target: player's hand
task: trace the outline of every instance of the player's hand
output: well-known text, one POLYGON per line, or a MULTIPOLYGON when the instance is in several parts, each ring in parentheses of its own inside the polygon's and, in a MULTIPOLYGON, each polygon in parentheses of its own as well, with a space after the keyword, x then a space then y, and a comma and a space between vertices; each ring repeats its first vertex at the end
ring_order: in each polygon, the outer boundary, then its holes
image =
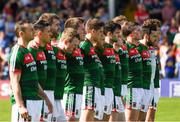
POLYGON ((25 106, 20 106, 22 107, 19 107, 19 112, 22 118, 27 119, 29 118, 27 117, 29 117, 27 108, 23 107, 25 106))
POLYGON ((28 44, 28 47, 32 48, 37 49, 40 47, 38 46, 40 45, 36 44, 36 42, 32 40, 32 42, 31 40, 28 44))
POLYGON ((47 108, 48 106, 49 113, 52 113, 53 111, 53 106, 50 100, 48 99, 44 101, 46 101, 47 108))

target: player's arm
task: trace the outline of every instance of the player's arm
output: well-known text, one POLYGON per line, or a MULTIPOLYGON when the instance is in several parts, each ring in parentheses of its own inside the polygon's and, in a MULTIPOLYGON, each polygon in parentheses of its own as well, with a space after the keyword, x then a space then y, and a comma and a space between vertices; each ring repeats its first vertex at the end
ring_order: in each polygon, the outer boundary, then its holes
POLYGON ((28 118, 28 112, 25 106, 24 107, 24 103, 22 97, 21 90, 19 82, 21 77, 21 72, 16 72, 10 71, 10 83, 14 96, 16 103, 17 107, 18 105, 19 112, 23 118, 28 118))
POLYGON ((39 83, 38 84, 38 94, 41 98, 45 100, 46 104, 48 107, 49 113, 52 113, 53 111, 53 107, 51 102, 43 90, 39 83))

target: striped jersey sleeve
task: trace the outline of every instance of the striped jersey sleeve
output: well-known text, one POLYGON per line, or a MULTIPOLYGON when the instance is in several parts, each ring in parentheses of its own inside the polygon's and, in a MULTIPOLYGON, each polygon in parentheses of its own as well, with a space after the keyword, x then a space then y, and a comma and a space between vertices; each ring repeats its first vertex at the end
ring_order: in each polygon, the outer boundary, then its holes
POLYGON ((20 54, 18 53, 19 47, 18 45, 15 45, 12 49, 9 60, 9 71, 14 72, 21 72, 22 64, 20 58, 20 54))

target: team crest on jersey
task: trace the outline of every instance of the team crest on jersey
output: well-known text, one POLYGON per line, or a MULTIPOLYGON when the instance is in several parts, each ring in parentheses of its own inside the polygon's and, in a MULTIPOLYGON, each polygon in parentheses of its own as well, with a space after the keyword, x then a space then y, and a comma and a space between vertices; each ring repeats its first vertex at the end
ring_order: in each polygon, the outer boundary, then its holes
POLYGON ((145 59, 150 58, 150 55, 148 51, 147 50, 143 50, 141 54, 142 58, 145 59))
POLYGON ((121 47, 123 51, 126 51, 127 50, 127 46, 126 45, 122 45, 121 47))
POLYGON ((39 61, 43 61, 46 60, 46 57, 43 51, 39 52, 38 51, 36 59, 39 61))
POLYGON ((114 55, 114 51, 113 48, 105 48, 104 51, 104 55, 109 56, 110 56, 114 55))
POLYGON ((77 50, 74 50, 72 55, 74 56, 72 57, 83 57, 81 53, 81 50, 80 49, 76 49, 77 50))
POLYGON ((91 47, 89 53, 89 55, 96 55, 94 48, 95 47, 91 47))
POLYGON ((135 48, 131 48, 129 51, 129 56, 133 56, 138 54, 139 53, 137 49, 135 48))
POLYGON ((120 62, 120 59, 118 54, 115 54, 115 56, 116 62, 120 62))
POLYGON ((154 47, 150 46, 149 49, 150 50, 155 50, 154 47))
POLYGON ((53 48, 50 43, 47 43, 46 46, 46 50, 53 50, 53 48))
POLYGON ((34 59, 31 53, 27 53, 26 55, 25 53, 24 60, 24 64, 26 64, 30 63, 34 61, 34 59))
POLYGON ((64 56, 61 51, 58 51, 57 56, 56 54, 57 59, 62 60, 66 60, 65 54, 64 56))

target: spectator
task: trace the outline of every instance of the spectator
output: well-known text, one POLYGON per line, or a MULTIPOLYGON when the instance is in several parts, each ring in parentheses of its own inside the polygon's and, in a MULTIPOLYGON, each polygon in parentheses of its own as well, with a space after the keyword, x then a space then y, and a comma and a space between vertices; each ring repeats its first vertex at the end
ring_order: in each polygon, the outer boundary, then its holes
POLYGON ((73 9, 74 10, 73 4, 69 1, 71 0, 62 0, 62 3, 60 5, 60 10, 64 10, 73 9))
POLYGON ((173 45, 173 41, 174 37, 177 32, 177 26, 174 18, 172 18, 171 21, 171 26, 170 24, 169 28, 167 32, 168 41, 169 45, 173 45))
POLYGON ((162 13, 161 15, 162 11, 162 7, 160 2, 158 1, 160 0, 153 0, 153 2, 151 6, 149 8, 150 18, 154 18, 157 19, 162 20, 162 13))
POLYGON ((14 38, 15 35, 14 30, 15 23, 14 22, 12 16, 8 15, 7 18, 5 25, 5 30, 8 41, 8 43, 12 42, 14 38))
POLYGON ((20 0, 20 1, 23 5, 24 6, 28 5, 30 2, 30 0, 20 0))
POLYGON ((167 52, 167 58, 165 68, 165 75, 166 73, 165 77, 168 78, 173 78, 175 75, 175 65, 176 61, 174 53, 174 51, 171 47, 167 52))
POLYGON ((8 77, 8 65, 7 64, 9 52, 8 49, 11 49, 8 47, 7 40, 5 38, 5 34, 2 30, 0 33, 0 70, 1 74, 0 72, 0 78, 3 79, 7 79, 8 77))
POLYGON ((176 13, 175 18, 177 25, 180 25, 180 11, 179 9, 176 13))
POLYGON ((177 23, 175 19, 173 17, 171 20, 170 32, 173 34, 176 34, 178 31, 177 23))
POLYGON ((5 50, 8 46, 8 42, 6 38, 5 37, 5 33, 2 31, 0 31, 0 56, 2 56, 1 58, 3 59, 3 57, 2 55, 4 54, 5 50))
POLYGON ((92 0, 84 0, 84 1, 81 6, 81 10, 79 11, 83 11, 82 12, 86 10, 88 10, 93 13, 95 13, 95 11, 96 11, 93 3, 92 0))
POLYGON ((4 6, 3 13, 3 14, 12 16, 13 12, 13 9, 12 11, 10 4, 11 6, 10 2, 6 2, 8 3, 4 6))
POLYGON ((165 67, 166 61, 168 57, 167 56, 167 52, 169 49, 167 37, 164 37, 163 40, 162 44, 161 44, 159 49, 160 51, 159 50, 160 59, 161 69, 163 77, 165 77, 166 76, 165 71, 165 67))
POLYGON ((144 4, 147 10, 149 10, 151 8, 153 1, 154 0, 143 0, 143 4, 144 4))
POLYGON ((12 9, 12 16, 15 17, 16 17, 18 10, 19 6, 20 8, 20 3, 18 1, 14 0, 9 0, 10 6, 11 11, 12 9))
POLYGON ((176 58, 176 62, 178 69, 178 77, 180 80, 180 27, 179 25, 178 32, 179 33, 176 33, 175 37, 173 41, 173 42, 175 46, 176 52, 175 50, 176 58))
POLYGON ((167 33, 169 29, 169 26, 167 22, 163 23, 163 25, 161 27, 162 36, 167 36, 167 33))
POLYGON ((143 4, 138 4, 137 6, 137 10, 134 15, 135 22, 139 23, 137 24, 142 24, 144 20, 148 19, 149 17, 149 15, 145 8, 143 4))
POLYGON ((82 17, 83 15, 83 17, 85 20, 86 22, 90 17, 91 19, 91 15, 92 16, 90 11, 88 9, 84 11, 82 17))
POLYGON ((162 10, 162 14, 163 22, 166 22, 170 23, 171 21, 171 17, 172 19, 175 14, 175 9, 173 5, 171 0, 166 0, 165 3, 165 5, 162 10))
POLYGON ((107 13, 106 12, 104 7, 100 7, 97 12, 96 14, 96 18, 97 17, 103 22, 107 22, 109 19, 109 17, 107 13))
POLYGON ((2 15, 0 13, 0 31, 4 31, 5 29, 4 25, 5 21, 2 15))

